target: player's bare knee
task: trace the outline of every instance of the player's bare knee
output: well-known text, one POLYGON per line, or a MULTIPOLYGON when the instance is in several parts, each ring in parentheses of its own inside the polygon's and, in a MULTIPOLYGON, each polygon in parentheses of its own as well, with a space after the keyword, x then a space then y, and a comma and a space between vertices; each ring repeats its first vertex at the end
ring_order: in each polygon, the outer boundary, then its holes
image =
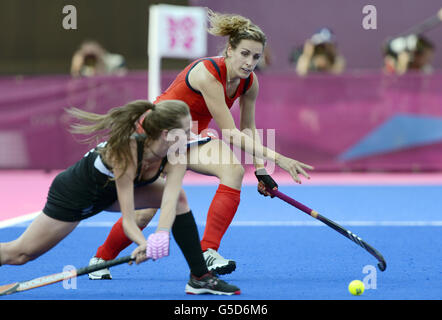
POLYGON ((136 210, 136 222, 138 226, 138 227, 142 228, 146 227, 155 215, 157 211, 157 209, 154 209, 150 208, 148 209, 136 210))
POLYGON ((244 177, 245 171, 244 167, 240 164, 233 164, 229 166, 228 171, 227 169, 229 175, 236 180, 241 181, 242 181, 243 177, 244 177))
POLYGON ((19 252, 12 256, 11 256, 8 262, 8 264, 13 265, 23 265, 31 261, 36 259, 39 256, 32 255, 25 252, 19 252))
POLYGON ((241 189, 242 182, 245 172, 245 171, 244 167, 240 164, 230 164, 232 165, 222 167, 220 171, 218 171, 218 176, 220 180, 220 184, 221 183, 232 188, 239 189, 241 189))
POLYGON ((190 211, 187 199, 187 197, 183 189, 181 189, 178 200, 177 205, 177 214, 184 213, 190 211))
POLYGON ((13 241, 8 243, 2 243, 1 258, 2 264, 13 265, 21 265, 25 264, 30 261, 33 260, 31 255, 27 253, 25 249, 21 245, 17 239, 13 241))

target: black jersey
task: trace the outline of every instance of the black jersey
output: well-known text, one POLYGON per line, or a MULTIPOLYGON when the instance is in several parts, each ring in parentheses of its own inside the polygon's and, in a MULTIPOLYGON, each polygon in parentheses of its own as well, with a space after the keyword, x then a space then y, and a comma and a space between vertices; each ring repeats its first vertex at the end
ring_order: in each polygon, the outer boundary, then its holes
MULTIPOLYGON (((64 221, 80 221, 96 214, 104 210, 113 204, 118 199, 115 183, 111 169, 103 162, 99 150, 105 145, 100 143, 97 147, 90 151, 79 161, 56 176, 51 185, 43 212, 52 218, 64 221)), ((133 183, 135 187, 143 186, 154 182, 161 174, 167 162, 167 157, 163 158, 157 174, 152 178, 148 180, 141 180, 140 178, 145 137, 140 136, 136 136, 137 146, 137 173, 133 183)))

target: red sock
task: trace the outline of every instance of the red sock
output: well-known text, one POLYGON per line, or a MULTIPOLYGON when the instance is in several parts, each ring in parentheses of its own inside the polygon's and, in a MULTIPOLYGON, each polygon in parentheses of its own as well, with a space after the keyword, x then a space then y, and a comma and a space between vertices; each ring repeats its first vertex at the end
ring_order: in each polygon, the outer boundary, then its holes
POLYGON ((234 189, 222 184, 220 184, 213 199, 209 209, 204 234, 201 243, 202 250, 205 251, 210 248, 216 250, 218 250, 222 238, 230 224, 237 210, 240 200, 240 190, 234 189))
MULTIPOLYGON (((133 242, 125 235, 122 223, 123 219, 122 216, 114 225, 111 230, 106 240, 103 245, 99 247, 97 251, 95 256, 102 259, 107 260, 111 260, 116 258, 119 254, 122 251, 129 246, 133 242)), ((142 230, 145 228, 139 228, 142 230)))

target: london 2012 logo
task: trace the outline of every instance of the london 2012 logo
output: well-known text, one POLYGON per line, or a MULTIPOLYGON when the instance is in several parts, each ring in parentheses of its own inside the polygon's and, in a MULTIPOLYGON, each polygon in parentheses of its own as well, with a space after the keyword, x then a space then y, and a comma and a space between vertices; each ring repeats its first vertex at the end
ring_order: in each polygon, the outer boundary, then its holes
POLYGON ((192 51, 193 47, 195 41, 194 30, 197 24, 195 20, 191 17, 178 18, 170 17, 170 15, 167 19, 168 23, 168 27, 169 49, 174 50, 178 48, 183 49, 187 51, 192 51))

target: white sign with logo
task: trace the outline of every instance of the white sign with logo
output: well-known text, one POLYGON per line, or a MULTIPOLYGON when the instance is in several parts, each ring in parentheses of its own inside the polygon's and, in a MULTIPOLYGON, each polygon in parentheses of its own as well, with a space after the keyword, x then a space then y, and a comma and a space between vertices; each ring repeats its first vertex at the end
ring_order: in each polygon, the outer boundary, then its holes
POLYGON ((149 100, 154 101, 157 96, 161 93, 160 83, 161 61, 161 57, 178 58, 196 58, 205 56, 207 53, 207 13, 206 9, 199 7, 190 7, 167 5, 155 5, 150 7, 149 26, 148 52, 149 58, 149 100))

